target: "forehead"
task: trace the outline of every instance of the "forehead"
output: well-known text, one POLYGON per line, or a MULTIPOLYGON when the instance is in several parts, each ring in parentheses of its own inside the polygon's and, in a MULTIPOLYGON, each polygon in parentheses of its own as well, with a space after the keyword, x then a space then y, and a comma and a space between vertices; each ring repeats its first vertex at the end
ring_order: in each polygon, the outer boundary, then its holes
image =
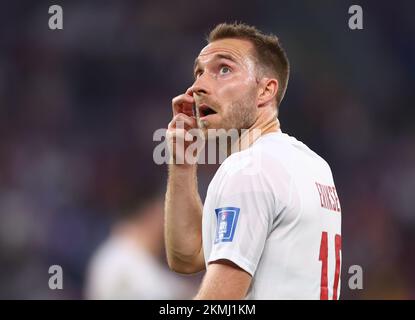
POLYGON ((231 38, 227 39, 222 39, 214 41, 210 43, 202 49, 197 58, 198 61, 208 60, 218 54, 226 54, 230 55, 237 60, 244 60, 252 56, 252 52, 253 46, 251 42, 247 40, 239 39, 234 39, 231 38))

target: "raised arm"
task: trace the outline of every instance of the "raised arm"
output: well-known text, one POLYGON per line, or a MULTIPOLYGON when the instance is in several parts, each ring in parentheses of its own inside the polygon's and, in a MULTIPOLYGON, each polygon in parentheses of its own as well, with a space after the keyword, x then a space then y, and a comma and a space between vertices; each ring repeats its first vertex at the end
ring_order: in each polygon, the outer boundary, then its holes
MULTIPOLYGON (((178 138, 183 137, 185 132, 197 126, 196 121, 192 114, 193 97, 187 93, 179 96, 173 99, 173 119, 170 123, 168 129, 167 136, 169 140, 170 152, 173 158, 173 163, 169 165, 169 171, 165 204, 165 235, 167 259, 170 268, 175 271, 181 273, 193 273, 201 271, 205 268, 202 246, 202 210, 203 206, 198 192, 197 179, 197 164, 187 164, 184 158, 183 164, 177 164, 178 160, 181 155, 176 154, 176 144, 180 143, 178 138), (180 120, 183 124, 182 129, 177 125, 180 120)), ((185 144, 182 149, 185 150, 188 145, 185 144)))

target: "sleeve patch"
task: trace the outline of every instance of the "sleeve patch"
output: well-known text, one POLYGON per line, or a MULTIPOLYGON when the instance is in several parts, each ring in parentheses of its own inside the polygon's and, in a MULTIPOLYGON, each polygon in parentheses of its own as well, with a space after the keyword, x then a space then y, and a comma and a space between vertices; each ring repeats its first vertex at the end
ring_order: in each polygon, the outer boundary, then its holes
POLYGON ((216 216, 217 220, 216 234, 214 243, 216 244, 220 242, 232 242, 237 224, 239 215, 240 208, 234 207, 224 207, 215 209, 216 216))

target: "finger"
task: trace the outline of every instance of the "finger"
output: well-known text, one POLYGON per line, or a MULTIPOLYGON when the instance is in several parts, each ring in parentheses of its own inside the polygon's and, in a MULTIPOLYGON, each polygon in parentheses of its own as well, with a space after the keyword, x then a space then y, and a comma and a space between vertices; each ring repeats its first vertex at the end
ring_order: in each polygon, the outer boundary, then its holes
POLYGON ((169 130, 168 129, 166 139, 167 137, 168 146, 169 150, 171 150, 173 155, 177 155, 178 151, 180 155, 181 149, 183 153, 189 145, 193 143, 194 143, 194 136, 192 135, 188 132, 183 129, 178 129, 174 130, 169 130), (179 147, 180 149, 177 148, 179 147))
POLYGON ((191 95, 187 94, 182 94, 172 99, 172 104, 173 114, 175 115, 179 113, 183 113, 189 116, 193 116, 193 112, 192 108, 194 103, 194 99, 191 95))
POLYGON ((169 122, 168 128, 170 129, 179 128, 183 128, 187 130, 189 130, 197 127, 197 123, 195 118, 194 117, 190 117, 185 114, 181 113, 180 113, 176 115, 175 115, 170 123, 169 122))

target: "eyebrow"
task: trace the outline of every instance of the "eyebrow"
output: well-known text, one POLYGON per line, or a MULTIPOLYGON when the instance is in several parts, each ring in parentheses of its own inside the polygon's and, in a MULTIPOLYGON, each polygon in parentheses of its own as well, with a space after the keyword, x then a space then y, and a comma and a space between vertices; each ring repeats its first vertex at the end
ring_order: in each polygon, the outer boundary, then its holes
MULTIPOLYGON (((228 54, 218 53, 220 54, 215 54, 214 58, 211 60, 220 59, 224 59, 229 60, 235 63, 238 63, 234 57, 232 55, 228 54)), ((197 67, 199 63, 199 59, 197 57, 194 62, 194 66, 193 69, 195 73, 197 67)))

